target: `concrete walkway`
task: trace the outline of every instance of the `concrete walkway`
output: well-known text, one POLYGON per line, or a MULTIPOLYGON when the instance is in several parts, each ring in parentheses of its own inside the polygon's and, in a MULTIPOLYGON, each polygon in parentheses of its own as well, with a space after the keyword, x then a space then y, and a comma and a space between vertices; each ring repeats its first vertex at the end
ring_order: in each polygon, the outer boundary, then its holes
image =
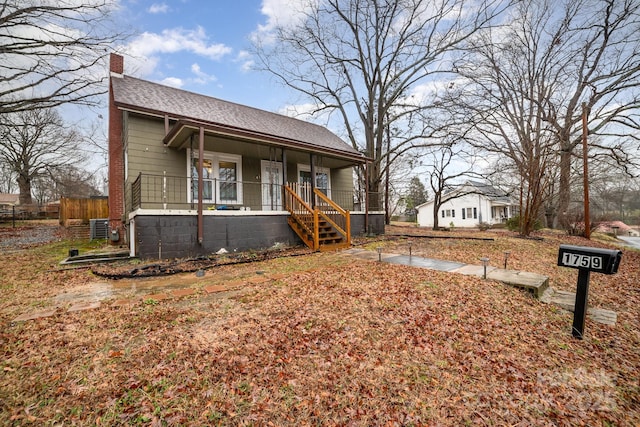
MULTIPOLYGON (((529 291, 538 299, 545 303, 551 303, 569 311, 574 311, 575 299, 575 293, 555 290, 549 286, 549 277, 540 274, 515 270, 501 269, 487 265, 486 270, 486 279, 498 281, 508 285, 525 289, 529 291)), ((481 265, 474 265, 428 258, 390 253, 380 253, 358 248, 352 248, 341 253, 363 259, 397 264, 480 277, 485 277, 485 268, 481 265)), ((588 308, 587 313, 593 321, 610 325, 615 325, 617 314, 611 310, 588 308)))
MULTIPOLYGON (((213 285, 205 286, 201 289, 189 286, 153 292, 147 292, 123 299, 116 299, 107 305, 112 308, 126 308, 138 304, 142 304, 167 300, 223 293, 237 290, 247 284, 257 284, 280 280, 287 275, 283 273, 276 274, 261 274, 221 285, 213 285)), ((574 311, 575 294, 570 292, 557 291, 550 287, 548 277, 534 273, 512 270, 508 270, 487 266, 486 274, 488 280, 495 280, 509 285, 526 289, 543 302, 555 304, 562 308, 570 311, 574 311)), ((381 253, 357 248, 353 248, 340 252, 345 255, 372 261, 378 261, 480 277, 484 277, 484 266, 476 265, 390 253, 381 253)), ((64 304, 41 310, 27 312, 15 318, 12 322, 21 322, 49 317, 66 312, 71 313, 98 309, 102 307, 101 299, 111 299, 108 292, 104 295, 100 294, 88 299, 81 298, 69 307, 64 304)), ((613 311, 593 308, 589 308, 587 313, 591 319, 597 322, 611 325, 615 325, 617 315, 613 311)))
POLYGON ((625 245, 629 246, 636 249, 640 249, 640 237, 626 236, 618 236, 618 240, 619 239, 625 242, 625 245))

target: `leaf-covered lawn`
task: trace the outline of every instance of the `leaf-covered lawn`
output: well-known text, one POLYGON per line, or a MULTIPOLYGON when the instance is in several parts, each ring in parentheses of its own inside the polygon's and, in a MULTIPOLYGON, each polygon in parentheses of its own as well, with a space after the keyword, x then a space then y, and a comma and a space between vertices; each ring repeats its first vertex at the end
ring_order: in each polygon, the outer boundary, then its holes
MULTIPOLYGON (((286 273, 283 278, 260 284, 248 283, 235 293, 215 299, 202 293, 180 301, 142 302, 130 308, 115 308, 107 300, 100 309, 14 324, 9 323, 17 314, 52 304, 52 297, 68 288, 95 280, 87 270, 55 271, 67 245, 57 244, 5 255, 1 261, 2 376, 0 382, 0 425, 22 425, 256 425, 638 425, 640 421, 640 315, 640 253, 626 250, 618 276, 592 275, 589 304, 618 311, 618 323, 613 328, 587 320, 585 340, 571 338, 572 314, 535 300, 526 292, 472 277, 359 260, 338 253, 320 254, 210 269, 205 277, 211 283, 263 273, 286 273)), ((555 267, 558 243, 602 245, 560 235, 545 235, 545 241, 521 240, 506 233, 490 234, 496 241, 411 239, 413 254, 474 263, 483 255, 502 262, 502 252, 510 249, 509 267, 551 275, 554 288, 574 289, 577 271, 555 267)), ((364 244, 385 246, 385 251, 406 251, 407 239, 390 239, 364 244)))

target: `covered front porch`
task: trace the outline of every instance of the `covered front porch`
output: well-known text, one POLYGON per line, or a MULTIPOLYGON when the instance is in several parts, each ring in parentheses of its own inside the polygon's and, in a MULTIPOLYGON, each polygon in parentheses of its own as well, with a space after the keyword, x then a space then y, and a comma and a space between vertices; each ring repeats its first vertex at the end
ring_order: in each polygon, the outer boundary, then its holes
MULTIPOLYGON (((220 130, 192 123, 178 122, 165 134, 162 172, 147 160, 139 163, 129 161, 138 175, 129 176, 125 194, 128 216, 130 248, 133 256, 161 258, 201 255, 224 250, 228 251, 262 249, 279 244, 292 245, 305 244, 314 250, 324 250, 349 246, 352 235, 384 232, 383 209, 368 210, 368 195, 354 186, 354 167, 366 168, 366 159, 358 153, 333 151, 329 149, 311 150, 281 142, 251 139, 246 135, 222 135, 220 130)), ((131 118, 129 122, 132 128, 147 126, 140 118, 131 118)))
MULTIPOLYGON (((240 203, 207 203, 199 211, 196 199, 188 200, 187 188, 194 188, 184 183, 192 178, 158 175, 140 174, 132 185, 130 194, 132 209, 128 217, 131 255, 143 258, 175 258, 208 254, 223 250, 228 252, 261 249, 282 245, 289 246, 305 244, 314 250, 326 250, 349 246, 352 237, 369 233, 382 234, 384 230, 384 211, 366 211, 366 194, 343 190, 329 190, 325 196, 324 191, 306 184, 290 183, 286 185, 242 181, 233 183, 235 192, 241 194, 240 203)), ((211 188, 214 193, 225 183, 213 180, 211 188)))

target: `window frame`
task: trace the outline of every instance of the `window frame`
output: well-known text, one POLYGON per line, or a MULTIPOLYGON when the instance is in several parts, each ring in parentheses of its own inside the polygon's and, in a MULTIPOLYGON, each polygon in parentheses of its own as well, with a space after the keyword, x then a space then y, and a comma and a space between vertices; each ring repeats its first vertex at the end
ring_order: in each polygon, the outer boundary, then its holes
MULTIPOLYGON (((208 151, 204 151, 203 159, 211 160, 212 164, 212 170, 211 177, 204 180, 212 182, 212 198, 208 199, 203 199, 203 203, 210 204, 226 204, 243 205, 242 176, 242 156, 233 154, 208 151), (236 163, 236 176, 235 181, 220 181, 220 162, 236 163), (236 199, 234 200, 221 198, 220 186, 221 182, 235 182, 236 188, 236 199)), ((192 185, 192 150, 188 148, 186 161, 187 165, 187 202, 192 203, 197 201, 197 196, 193 194, 192 185)), ((198 161, 197 151, 193 150, 193 160, 198 161)))

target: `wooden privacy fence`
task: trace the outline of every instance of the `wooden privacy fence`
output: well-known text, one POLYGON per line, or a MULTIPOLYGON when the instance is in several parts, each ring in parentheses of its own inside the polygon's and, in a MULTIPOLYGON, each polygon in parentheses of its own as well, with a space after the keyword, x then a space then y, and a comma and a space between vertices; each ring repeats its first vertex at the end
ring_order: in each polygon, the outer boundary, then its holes
POLYGON ((108 198, 75 199, 67 198, 62 198, 60 201, 60 213, 59 218, 60 224, 65 224, 68 219, 81 219, 85 222, 88 223, 90 219, 95 219, 108 218, 109 214, 108 203, 108 198))

